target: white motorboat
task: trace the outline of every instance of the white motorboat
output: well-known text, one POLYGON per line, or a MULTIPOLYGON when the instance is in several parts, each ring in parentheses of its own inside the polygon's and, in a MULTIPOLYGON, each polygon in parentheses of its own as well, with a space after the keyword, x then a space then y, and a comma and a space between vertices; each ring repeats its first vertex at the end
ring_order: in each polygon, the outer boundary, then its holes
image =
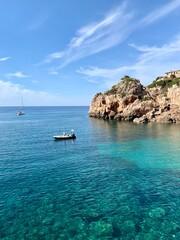
POLYGON ((61 135, 56 135, 52 137, 56 140, 62 140, 75 139, 76 137, 75 132, 74 134, 74 129, 73 131, 72 129, 70 134, 66 134, 65 132, 61 135))

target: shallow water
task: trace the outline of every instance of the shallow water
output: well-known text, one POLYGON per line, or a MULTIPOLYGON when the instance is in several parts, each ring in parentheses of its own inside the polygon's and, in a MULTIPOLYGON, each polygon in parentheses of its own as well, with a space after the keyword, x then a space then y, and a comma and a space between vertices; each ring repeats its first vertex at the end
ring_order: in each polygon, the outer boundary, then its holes
POLYGON ((28 107, 24 116, 15 116, 16 108, 0 108, 0 235, 0 239, 10 240, 15 239, 85 239, 124 240, 128 239, 147 240, 159 240, 180 239, 180 196, 179 178, 180 166, 180 125, 156 124, 138 125, 130 123, 124 123, 88 118, 88 107, 28 107), (77 140, 54 141, 52 136, 72 129, 76 130, 77 140))

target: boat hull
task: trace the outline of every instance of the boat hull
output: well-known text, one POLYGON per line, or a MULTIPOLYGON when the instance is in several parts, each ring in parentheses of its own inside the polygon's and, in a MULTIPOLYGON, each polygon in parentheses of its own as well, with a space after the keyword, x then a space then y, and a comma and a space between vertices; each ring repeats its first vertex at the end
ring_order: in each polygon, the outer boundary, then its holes
POLYGON ((17 114, 15 115, 25 115, 25 112, 19 111, 15 113, 17 114))
POLYGON ((56 140, 63 140, 74 139, 77 137, 74 135, 67 135, 65 136, 62 135, 58 136, 54 136, 52 137, 56 140))

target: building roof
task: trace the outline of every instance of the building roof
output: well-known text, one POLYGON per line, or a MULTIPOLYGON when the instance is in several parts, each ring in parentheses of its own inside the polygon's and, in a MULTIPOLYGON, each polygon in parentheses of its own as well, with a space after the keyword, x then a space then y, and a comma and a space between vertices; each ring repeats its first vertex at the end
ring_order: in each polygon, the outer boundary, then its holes
POLYGON ((171 71, 164 73, 167 74, 173 72, 180 72, 180 70, 171 70, 171 71))

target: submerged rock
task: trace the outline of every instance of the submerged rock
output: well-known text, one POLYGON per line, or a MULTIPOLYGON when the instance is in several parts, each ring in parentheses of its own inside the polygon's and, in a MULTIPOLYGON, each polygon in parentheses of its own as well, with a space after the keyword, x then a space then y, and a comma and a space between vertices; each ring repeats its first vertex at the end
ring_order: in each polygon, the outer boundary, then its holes
POLYGON ((163 208, 159 207, 158 208, 152 209, 149 213, 148 215, 152 218, 163 218, 161 217, 165 216, 165 210, 163 208))
POLYGON ((90 235, 94 235, 98 237, 108 236, 112 236, 113 231, 112 224, 110 223, 104 222, 106 221, 99 221, 95 222, 92 222, 89 227, 89 229, 90 235))
POLYGON ((121 232, 125 235, 129 233, 134 233, 135 231, 135 225, 133 221, 128 220, 124 222, 123 222, 121 226, 121 232))

